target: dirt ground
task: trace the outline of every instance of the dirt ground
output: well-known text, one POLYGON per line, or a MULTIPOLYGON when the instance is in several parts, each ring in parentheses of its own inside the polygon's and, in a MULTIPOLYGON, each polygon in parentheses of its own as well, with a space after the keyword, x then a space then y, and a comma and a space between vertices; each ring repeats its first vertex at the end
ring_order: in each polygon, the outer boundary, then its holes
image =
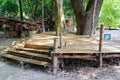
MULTIPOLYGON (((120 80, 120 75, 119 77, 120 73, 120 59, 115 60, 117 62, 114 62, 114 60, 111 61, 111 65, 106 67, 105 65, 105 68, 104 66, 102 71, 99 70, 99 68, 94 66, 94 62, 92 61, 86 62, 88 61, 80 61, 78 65, 77 63, 76 66, 74 63, 68 66, 66 66, 66 68, 59 71, 59 73, 55 75, 52 75, 51 71, 47 69, 43 68, 39 68, 38 66, 35 66, 27 64, 25 65, 25 69, 23 69, 20 65, 15 62, 5 61, 4 59, 0 58, 1 62, 0 60, 0 80, 120 80), (116 64, 112 64, 114 63, 118 63, 116 64), (93 65, 90 65, 91 64, 93 65)), ((119 44, 114 47, 120 48, 120 30, 109 30, 111 31, 106 31, 103 33, 110 33, 111 35, 111 40, 108 44, 110 45, 119 44)), ((12 44, 12 41, 17 40, 19 39, 0 39, 0 50, 1 50, 7 47, 12 44)), ((99 32, 96 32, 96 35, 99 35, 99 32)))

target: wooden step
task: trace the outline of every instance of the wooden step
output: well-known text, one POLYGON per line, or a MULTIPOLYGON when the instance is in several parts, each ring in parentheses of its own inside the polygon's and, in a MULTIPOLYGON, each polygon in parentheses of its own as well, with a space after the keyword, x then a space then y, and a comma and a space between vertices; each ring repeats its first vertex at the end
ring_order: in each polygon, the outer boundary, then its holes
POLYGON ((0 55, 3 57, 8 58, 15 60, 22 61, 28 63, 34 64, 42 66, 46 66, 44 67, 49 66, 49 63, 47 62, 41 61, 30 59, 25 58, 12 55, 5 53, 0 55))
POLYGON ((47 49, 47 50, 52 47, 54 46, 41 45, 29 44, 25 44, 24 48, 25 47, 26 48, 39 49, 47 49))
POLYGON ((23 51, 17 51, 13 49, 14 50, 10 49, 9 52, 11 53, 12 52, 13 53, 25 55, 36 57, 43 58, 51 60, 51 59, 52 58, 47 55, 35 53, 31 52, 23 51))
POLYGON ((48 53, 49 51, 50 50, 38 49, 26 48, 25 48, 18 47, 14 49, 19 50, 25 51, 36 52, 41 52, 48 53))

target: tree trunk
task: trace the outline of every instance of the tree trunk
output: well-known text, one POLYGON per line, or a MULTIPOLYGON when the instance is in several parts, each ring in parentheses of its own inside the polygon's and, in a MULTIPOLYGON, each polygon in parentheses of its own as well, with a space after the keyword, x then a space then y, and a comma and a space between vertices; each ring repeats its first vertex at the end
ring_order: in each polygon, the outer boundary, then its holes
POLYGON ((59 36, 61 34, 63 26, 64 20, 63 7, 63 0, 55 0, 55 6, 56 10, 55 15, 55 20, 56 32, 56 36, 59 36))
POLYGON ((44 21, 44 0, 42 0, 42 28, 43 34, 45 32, 44 21))
POLYGON ((75 34, 86 35, 92 35, 94 32, 96 28, 98 21, 100 11, 103 0, 89 0, 88 4, 87 5, 86 10, 85 7, 83 5, 83 1, 81 0, 71 0, 71 1, 74 11, 76 17, 77 27, 77 33, 75 34))
POLYGON ((82 6, 80 0, 71 0, 71 1, 74 11, 76 19, 77 27, 77 33, 76 34, 84 35, 83 34, 86 21, 85 14, 82 6))
POLYGON ((62 33, 64 20, 63 7, 63 0, 55 0, 56 12, 55 11, 56 15, 55 20, 56 32, 56 36, 60 36, 60 48, 64 47, 63 46, 62 33))
POLYGON ((19 0, 19 4, 20 10, 20 16, 22 22, 23 20, 23 13, 22 8, 22 4, 21 0, 19 0))

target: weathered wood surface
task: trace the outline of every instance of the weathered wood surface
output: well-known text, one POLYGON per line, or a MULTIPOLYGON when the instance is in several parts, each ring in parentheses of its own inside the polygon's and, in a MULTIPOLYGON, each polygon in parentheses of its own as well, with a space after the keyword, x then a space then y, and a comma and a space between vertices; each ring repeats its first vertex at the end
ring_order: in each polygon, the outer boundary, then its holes
POLYGON ((33 35, 30 39, 26 41, 26 44, 36 45, 40 45, 39 46, 41 45, 44 46, 42 45, 47 46, 54 46, 54 38, 60 38, 58 36, 54 36, 53 32, 52 34, 43 33, 45 34, 37 34, 33 35))
POLYGON ((2 57, 4 57, 16 60, 21 61, 28 63, 34 64, 42 66, 49 66, 49 63, 47 62, 41 61, 30 59, 25 58, 12 55, 4 53, 3 55, 2 53, 2 57))
MULTIPOLYGON (((108 53, 120 53, 120 52, 119 48, 113 47, 116 45, 120 45, 120 44, 112 44, 114 45, 108 44, 111 42, 109 41, 103 41, 102 51, 100 52, 99 51, 99 37, 95 36, 91 36, 91 37, 88 35, 77 35, 70 33, 72 34, 67 34, 67 36, 63 36, 63 47, 62 49, 58 48, 58 51, 57 49, 56 53, 61 54, 61 53, 64 54, 70 54, 74 53, 81 54, 89 54, 98 53, 103 53, 107 54, 108 53)), ((37 34, 32 37, 28 40, 27 39, 26 44, 32 45, 36 45, 43 46, 41 45, 53 47, 54 45, 54 40, 55 36, 53 35, 56 33, 52 32, 48 32, 48 33, 41 34, 37 34)), ((60 46, 59 44, 58 46, 60 46)))
POLYGON ((47 50, 45 49, 50 50, 48 49, 54 46, 51 46, 44 45, 34 44, 25 44, 24 48, 25 46, 25 48, 38 49, 42 49, 47 50))
POLYGON ((14 49, 19 50, 32 52, 38 52, 39 53, 44 52, 48 53, 50 51, 48 50, 43 49, 39 49, 27 48, 18 47, 14 49))
MULTIPOLYGON (((67 34, 67 36, 63 36, 63 47, 61 50, 59 47, 61 45, 58 45, 58 48, 55 52, 52 52, 53 55, 57 55, 56 56, 52 56, 55 58, 54 61, 55 62, 53 67, 57 67, 56 64, 57 66, 56 58, 71 58, 75 59, 73 58, 87 59, 85 60, 90 59, 92 60, 97 58, 99 56, 93 55, 96 54, 98 55, 102 53, 102 58, 117 57, 119 57, 120 55, 120 44, 117 44, 111 45, 106 41, 102 41, 104 42, 103 45, 102 50, 103 51, 99 52, 99 37, 93 36, 92 37, 84 35, 67 34), (117 45, 117 47, 114 46, 117 45), (64 45, 65 43, 65 47, 64 45), (107 55, 104 55, 105 54, 107 55)), ((43 34, 36 34, 28 39, 29 40, 25 40, 19 41, 13 46, 12 47, 2 51, 1 54, 1 56, 6 57, 17 60, 21 60, 25 58, 24 57, 16 56, 18 55, 17 54, 33 56, 41 58, 45 57, 44 58, 52 60, 54 58, 47 56, 45 55, 47 54, 42 55, 38 53, 40 53, 43 52, 48 54, 49 50, 51 47, 54 48, 54 38, 57 38, 54 35, 54 33, 45 33, 43 34), (14 54, 6 54, 8 53, 6 52, 11 50, 14 54), (25 47, 28 46, 27 48, 25 47), (31 48, 29 47, 32 46, 31 48), (14 50, 15 48, 15 52, 14 50), (14 55, 15 53, 16 55, 14 55), (19 51, 16 51, 17 50, 19 51)), ((26 62, 30 63, 37 64, 36 61, 30 62, 29 58, 27 57, 25 61, 26 62)), ((42 63, 38 64, 39 65, 42 63)), ((34 58, 33 60, 35 60, 34 58)), ((39 59, 38 61, 40 61, 39 59)), ((44 60, 43 62, 45 62, 44 60)))
POLYGON ((58 56, 58 58, 64 58, 71 59, 69 58, 79 59, 83 59, 92 60, 96 60, 96 56, 92 56, 88 55, 84 56, 80 55, 74 55, 76 56, 72 55, 64 55, 62 56, 58 56))
POLYGON ((17 51, 13 49, 9 49, 11 50, 8 50, 8 52, 19 54, 25 55, 29 55, 30 56, 42 58, 49 59, 51 60, 51 57, 49 57, 46 55, 36 53, 24 51, 17 51))

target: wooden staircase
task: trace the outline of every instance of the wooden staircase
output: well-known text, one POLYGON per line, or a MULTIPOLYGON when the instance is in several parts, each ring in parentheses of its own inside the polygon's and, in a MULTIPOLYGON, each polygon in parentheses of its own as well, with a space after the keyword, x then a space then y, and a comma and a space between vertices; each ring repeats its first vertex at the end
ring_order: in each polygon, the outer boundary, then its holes
MULTIPOLYGON (((46 67, 48 67, 46 66, 50 67, 52 62, 50 61, 52 61, 52 57, 48 55, 49 51, 49 48, 51 47, 46 46, 48 47, 45 46, 41 47, 43 46, 39 47, 39 49, 37 49, 30 47, 31 48, 27 47, 23 48, 24 47, 15 47, 17 48, 14 47, 10 48, 5 51, 5 50, 1 52, 1 57, 9 58, 14 60, 21 61, 28 63, 34 64, 46 67)), ((34 46, 35 48, 35 45, 34 46)))

